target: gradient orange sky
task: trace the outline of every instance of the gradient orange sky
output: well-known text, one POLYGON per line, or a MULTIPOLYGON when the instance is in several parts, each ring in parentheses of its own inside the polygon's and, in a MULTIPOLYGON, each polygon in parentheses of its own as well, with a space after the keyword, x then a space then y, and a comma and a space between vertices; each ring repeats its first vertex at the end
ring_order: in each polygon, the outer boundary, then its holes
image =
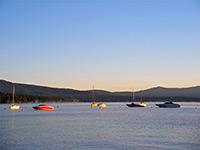
POLYGON ((82 90, 90 90, 94 84, 96 89, 102 89, 112 91, 128 91, 145 89, 157 86, 172 87, 187 87, 200 85, 200 71, 199 67, 200 63, 200 3, 194 0, 155 1, 137 0, 133 1, 123 0, 115 1, 111 0, 105 1, 39 1, 0 1, 0 7, 1 11, 0 16, 0 78, 14 82, 40 85, 63 88, 70 88, 82 90))

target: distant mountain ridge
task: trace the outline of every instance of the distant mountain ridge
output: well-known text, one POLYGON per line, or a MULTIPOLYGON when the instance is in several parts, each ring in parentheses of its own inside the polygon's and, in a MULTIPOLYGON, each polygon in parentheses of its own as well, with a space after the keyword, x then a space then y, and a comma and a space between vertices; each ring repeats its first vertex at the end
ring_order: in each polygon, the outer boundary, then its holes
POLYGON ((157 87, 146 90, 145 91, 145 95, 149 97, 153 97, 151 96, 158 97, 176 97, 180 96, 185 97, 200 97, 200 86, 195 86, 197 87, 180 88, 171 88, 157 87))
MULTIPOLYGON (((62 97, 75 98, 81 99, 84 101, 90 101, 92 93, 91 90, 83 91, 71 89, 57 88, 48 87, 35 85, 16 83, 15 84, 15 94, 33 95, 48 96, 62 97)), ((200 86, 195 86, 197 87, 179 88, 171 88, 157 87, 148 89, 143 91, 143 97, 159 97, 183 97, 200 98, 200 86)), ((132 94, 132 92, 112 92, 101 90, 95 90, 95 96, 97 101, 105 100, 108 101, 121 101, 119 100, 126 101, 131 100, 132 94)), ((13 83, 5 80, 0 80, 0 92, 3 93, 12 93, 12 87, 13 83)), ((140 97, 141 93, 141 91, 137 91, 139 92, 135 92, 135 97, 140 97)))
MULTIPOLYGON (((28 84, 14 83, 15 85, 15 94, 19 94, 34 95, 52 96, 60 96, 68 94, 74 94, 83 93, 87 93, 87 91, 82 91, 70 89, 58 88, 53 88, 44 86, 32 85, 28 84)), ((12 87, 13 83, 8 81, 2 80, 0 80, 0 92, 5 93, 12 93, 12 87)))

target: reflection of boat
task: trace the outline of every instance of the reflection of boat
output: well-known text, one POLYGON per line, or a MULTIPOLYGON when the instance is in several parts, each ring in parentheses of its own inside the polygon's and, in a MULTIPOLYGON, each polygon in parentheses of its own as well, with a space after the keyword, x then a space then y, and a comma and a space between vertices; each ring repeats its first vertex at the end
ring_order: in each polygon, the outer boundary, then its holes
POLYGON ((20 109, 20 106, 16 105, 14 105, 14 95, 15 89, 15 85, 13 83, 13 91, 12 104, 10 107, 11 111, 12 110, 20 109))
POLYGON ((93 85, 92 96, 92 102, 91 107, 96 107, 97 105, 98 104, 94 102, 95 100, 94 91, 94 87, 93 85))
POLYGON ((38 110, 54 110, 54 107, 52 106, 47 105, 43 104, 40 104, 40 105, 32 107, 33 109, 38 110))
POLYGON ((180 108, 181 106, 181 105, 173 103, 172 101, 168 101, 163 104, 157 104, 155 105, 161 108, 180 108))
POLYGON ((102 103, 99 103, 98 106, 98 107, 102 108, 100 107, 106 107, 106 104, 102 103))
POLYGON ((133 91, 133 102, 131 104, 127 104, 128 107, 145 107, 146 105, 146 104, 142 102, 142 94, 143 94, 141 90, 141 102, 139 103, 134 103, 135 98, 134 95, 134 89, 133 91))

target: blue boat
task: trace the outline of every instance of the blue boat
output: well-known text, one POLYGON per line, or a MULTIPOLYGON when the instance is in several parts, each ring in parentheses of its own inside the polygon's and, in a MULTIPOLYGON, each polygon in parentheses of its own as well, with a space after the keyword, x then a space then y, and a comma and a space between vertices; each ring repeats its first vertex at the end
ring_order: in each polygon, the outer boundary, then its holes
POLYGON ((180 108, 181 106, 181 105, 173 103, 172 101, 168 101, 163 104, 157 104, 155 105, 161 108, 180 108))
POLYGON ((141 89, 141 99, 140 103, 134 103, 135 98, 134 95, 134 88, 133 90, 133 99, 132 97, 133 102, 130 104, 125 104, 129 107, 145 107, 146 105, 146 104, 142 102, 142 97, 143 91, 141 89))

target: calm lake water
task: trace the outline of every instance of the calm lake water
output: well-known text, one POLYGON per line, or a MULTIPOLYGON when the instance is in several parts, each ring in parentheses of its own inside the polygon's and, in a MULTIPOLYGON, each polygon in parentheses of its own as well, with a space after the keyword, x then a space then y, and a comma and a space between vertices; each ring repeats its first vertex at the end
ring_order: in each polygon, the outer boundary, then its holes
POLYGON ((124 150, 128 149, 145 150, 200 150, 200 103, 179 103, 183 106, 180 109, 158 108, 152 103, 147 103, 147 107, 143 108, 128 108, 125 103, 107 103, 107 107, 102 109, 90 107, 90 103, 71 103, 57 104, 59 103, 50 104, 56 108, 52 111, 36 111, 31 108, 36 104, 21 104, 20 106, 24 108, 24 111, 20 110, 8 110, 9 105, 0 105, 0 149, 10 150, 31 150, 35 149, 50 150, 60 149, 71 150, 99 150, 103 149, 110 150, 124 150))

